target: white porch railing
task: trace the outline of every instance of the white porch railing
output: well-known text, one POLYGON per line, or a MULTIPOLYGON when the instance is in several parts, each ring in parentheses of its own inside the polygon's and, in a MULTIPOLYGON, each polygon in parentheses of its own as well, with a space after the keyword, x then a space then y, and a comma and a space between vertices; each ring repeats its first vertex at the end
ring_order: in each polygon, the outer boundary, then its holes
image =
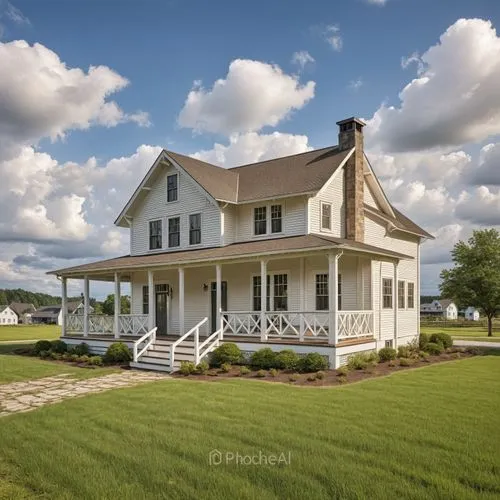
MULTIPOLYGON (((118 321, 119 336, 133 336, 142 335, 148 332, 148 315, 143 315, 121 314, 118 321)), ((94 335, 114 335, 114 316, 90 314, 88 323, 89 327, 88 333, 94 335)), ((67 314, 66 318, 64 334, 72 333, 73 334, 84 334, 84 315, 67 314)))
POLYGON ((369 336, 373 336, 374 332, 373 323, 373 311, 365 310, 359 311, 338 311, 338 336, 339 340, 369 336))
POLYGON ((170 368, 172 372, 174 369, 175 355, 175 351, 176 347, 192 335, 194 340, 194 349, 195 365, 199 364, 199 355, 200 349, 199 338, 200 328, 206 323, 208 323, 208 317, 206 317, 177 340, 171 345, 170 360, 170 368))
POLYGON ((119 335, 138 335, 143 334, 148 332, 148 315, 140 314, 142 315, 124 314, 119 315, 119 335))
POLYGON ((224 311, 222 314, 222 329, 223 333, 227 333, 232 335, 236 335, 259 336, 261 332, 260 321, 260 312, 254 312, 241 311, 237 312, 228 312, 224 311))
POLYGON ((139 357, 147 351, 150 346, 154 343, 156 339, 156 335, 157 327, 156 327, 149 331, 133 344, 133 362, 137 362, 139 357), (144 344, 139 352, 139 347, 144 343, 144 344))
POLYGON ((88 316, 89 322, 89 334, 104 334, 109 335, 113 334, 114 326, 114 318, 111 316, 103 315, 91 314, 88 316))
POLYGON ((83 315, 69 314, 66 315, 65 328, 66 332, 62 333, 82 333, 84 329, 84 319, 83 315))

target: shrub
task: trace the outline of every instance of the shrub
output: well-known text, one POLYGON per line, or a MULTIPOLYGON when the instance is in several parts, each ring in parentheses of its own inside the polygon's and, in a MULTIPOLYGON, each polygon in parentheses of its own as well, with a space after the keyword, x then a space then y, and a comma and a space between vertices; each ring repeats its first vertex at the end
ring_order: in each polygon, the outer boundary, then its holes
POLYGON ((70 360, 74 362, 77 362, 79 358, 79 355, 77 354, 70 354, 70 360))
POLYGON ((67 352, 68 348, 67 344, 64 341, 60 340, 55 340, 51 342, 51 348, 52 352, 63 354, 63 353, 67 352))
POLYGON ((388 361, 396 359, 397 355, 397 353, 395 349, 389 347, 385 347, 385 348, 380 349, 378 353, 381 362, 383 362, 388 361))
POLYGON ((349 367, 347 365, 339 367, 336 371, 337 375, 337 376, 341 377, 342 376, 346 377, 348 375, 349 371, 349 367))
POLYGON ((262 369, 260 369, 256 374, 257 377, 262 378, 266 377, 267 373, 266 370, 262 369))
POLYGON ((396 366, 396 362, 395 360, 391 360, 390 362, 389 360, 388 366, 390 367, 394 367, 396 366))
POLYGON ((85 364, 89 362, 90 358, 88 355, 81 355, 83 356, 78 356, 77 361, 80 363, 85 363, 85 364))
POLYGON ((246 366, 241 366, 240 369, 240 374, 241 376, 246 375, 252 371, 246 366))
POLYGON ((277 369, 273 368, 271 370, 270 368, 269 375, 272 377, 276 377, 278 374, 279 373, 277 369))
POLYGON ((68 353, 65 353, 62 355, 62 359, 65 361, 71 361, 72 359, 72 354, 68 353))
POLYGON ((277 353, 276 358, 276 362, 277 368, 288 370, 295 370, 298 366, 300 359, 297 353, 292 350, 284 350, 277 353))
POLYGON ((429 353, 424 351, 421 351, 419 354, 419 355, 423 362, 424 361, 428 362, 429 360, 429 353))
POLYGON ((235 364, 241 362, 243 356, 241 351, 237 345, 233 343, 225 343, 220 346, 214 350, 211 356, 211 365, 218 367, 224 363, 235 364))
POLYGON ((196 372, 203 375, 206 374, 209 369, 209 365, 207 361, 202 361, 197 365, 196 370, 196 372))
POLYGON ((101 366, 103 365, 103 361, 102 357, 97 355, 98 356, 91 356, 89 359, 89 364, 95 366, 101 366))
POLYGON ((289 375, 288 380, 291 382, 296 382, 299 378, 298 374, 297 374, 294 373, 289 375))
POLYGON ((265 369, 276 368, 277 366, 277 355, 272 349, 268 348, 263 348, 253 353, 250 360, 251 365, 257 368, 265 369))
POLYGON ((402 358, 410 358, 411 356, 411 352, 409 346, 405 345, 398 347, 397 356, 397 357, 402 358))
POLYGON ((345 376, 339 376, 338 379, 337 379, 340 384, 343 384, 347 382, 347 377, 345 376))
POLYGON ((453 341, 452 337, 448 334, 444 333, 436 333, 431 335, 429 340, 431 344, 432 343, 441 344, 445 349, 447 348, 451 348, 453 345, 453 341))
POLYGON ((324 379, 325 375, 326 374, 322 371, 318 371, 316 374, 316 378, 320 380, 324 379))
POLYGON ((231 364, 227 362, 221 364, 220 369, 222 373, 228 373, 231 369, 231 364))
POLYGON ((430 354, 433 355, 439 355, 444 351, 444 347, 441 343, 437 343, 429 342, 425 347, 425 351, 430 354))
POLYGON ((309 353, 302 357, 300 359, 298 367, 300 372, 315 372, 320 370, 324 370, 328 368, 328 363, 324 357, 318 353, 314 352, 309 353))
POLYGON ((193 373, 195 373, 196 369, 196 367, 194 363, 189 361, 181 361, 180 368, 180 370, 179 370, 181 374, 187 376, 193 373))
POLYGON ((405 367, 411 366, 412 365, 412 361, 408 358, 401 358, 399 361, 399 365, 405 367))
POLYGON ((455 352, 451 354, 451 355, 453 359, 457 359, 461 358, 461 353, 459 352, 455 352))
POLYGON ((370 363, 379 359, 377 354, 373 352, 367 353, 357 353, 349 357, 348 361, 347 366, 350 370, 358 370, 365 369, 370 363))
POLYGON ((476 346, 470 346, 466 347, 466 352, 473 355, 480 355, 482 352, 480 348, 476 346))
POLYGON ((44 340, 40 340, 35 343, 35 344, 33 348, 34 353, 40 356, 43 351, 50 351, 52 346, 50 341, 44 340))
POLYGON ((111 344, 108 348, 105 354, 104 359, 105 363, 120 363, 127 362, 131 361, 132 357, 130 350, 127 345, 122 342, 117 342, 111 344))
POLYGON ((429 341, 429 335, 424 333, 420 333, 419 338, 419 348, 422 350, 424 347, 429 341))
POLYGON ((76 355, 79 356, 88 355, 90 352, 88 344, 84 343, 81 343, 77 345, 71 350, 71 353, 76 355))
POLYGON ((55 360, 61 360, 62 358, 62 354, 54 352, 50 352, 50 357, 55 360))
POLYGON ((312 374, 307 377, 307 381, 310 381, 311 382, 316 380, 316 374, 312 374))
POLYGON ((51 355, 51 351, 49 350, 42 350, 39 354, 40 358, 44 359, 50 357, 51 355))

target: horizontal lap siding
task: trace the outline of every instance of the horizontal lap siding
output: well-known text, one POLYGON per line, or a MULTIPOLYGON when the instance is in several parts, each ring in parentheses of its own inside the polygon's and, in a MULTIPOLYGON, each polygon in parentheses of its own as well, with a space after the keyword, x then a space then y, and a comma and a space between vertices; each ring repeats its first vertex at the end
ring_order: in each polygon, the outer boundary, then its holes
POLYGON ((222 227, 222 241, 224 245, 228 245, 234 243, 237 238, 237 227, 238 207, 234 205, 229 205, 222 209, 221 210, 222 218, 223 222, 222 227))
POLYGON ((378 205, 374 198, 372 193, 369 187, 365 181, 364 186, 364 203, 372 207, 377 208, 378 208, 378 205))
POLYGON ((180 234, 180 247, 176 247, 175 251, 192 248, 189 244, 189 214, 201 213, 202 223, 201 246, 211 247, 220 245, 220 210, 203 192, 192 179, 182 172, 179 172, 178 187, 178 201, 167 203, 166 177, 177 172, 172 166, 164 169, 158 176, 151 189, 134 213, 131 231, 131 254, 136 255, 149 253, 149 220, 162 219, 162 241, 163 251, 168 250, 168 218, 174 216, 180 216, 181 229, 180 234))

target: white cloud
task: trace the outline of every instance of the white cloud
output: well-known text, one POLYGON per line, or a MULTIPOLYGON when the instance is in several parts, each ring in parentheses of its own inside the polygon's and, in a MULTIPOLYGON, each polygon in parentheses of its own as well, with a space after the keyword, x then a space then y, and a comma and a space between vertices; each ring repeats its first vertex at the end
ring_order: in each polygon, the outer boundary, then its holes
POLYGON ((334 24, 326 26, 323 32, 323 36, 325 40, 330 46, 334 51, 340 52, 343 47, 343 39, 341 35, 340 28, 337 24, 333 25, 334 24))
POLYGON ((470 178, 472 183, 478 185, 493 185, 500 186, 500 143, 491 143, 486 145, 481 149, 480 156, 479 167, 470 172, 470 178))
POLYGON ((65 136, 67 131, 73 129, 85 129, 95 124, 111 127, 131 120, 143 126, 150 124, 147 115, 143 111, 128 115, 113 101, 108 100, 110 96, 128 85, 128 80, 106 66, 91 66, 87 72, 79 68, 68 68, 53 51, 38 43, 31 45, 24 41, 0 43, 0 160, 19 155, 21 146, 35 144, 43 137, 49 137, 54 140, 65 136))
POLYGON ((478 19, 460 19, 440 37, 440 42, 428 50, 420 58, 425 66, 421 74, 404 88, 399 95, 401 102, 400 107, 382 105, 368 122, 367 133, 367 144, 386 152, 395 151, 425 150, 435 148, 450 148, 468 143, 481 141, 500 132, 500 40, 490 21, 478 19))
POLYGON ((401 66, 404 70, 405 69, 409 68, 412 64, 416 64, 417 68, 417 74, 420 75, 424 72, 425 66, 423 61, 418 52, 413 52, 410 56, 404 57, 401 58, 401 66))
POLYGON ((370 4, 381 6, 384 6, 387 2, 387 0, 366 0, 367 3, 370 4))
POLYGON ((307 64, 311 64, 315 62, 315 59, 310 55, 308 51, 303 50, 301 51, 295 52, 292 56, 291 62, 299 66, 302 71, 307 64))
POLYGON ((276 132, 269 134, 260 134, 253 132, 232 136, 227 146, 215 142, 213 149, 209 150, 203 150, 191 155, 198 159, 227 168, 239 165, 261 161, 278 157, 301 153, 313 149, 309 146, 307 136, 301 135, 295 135, 276 132))
POLYGON ((203 88, 198 82, 189 93, 178 118, 179 125, 199 131, 205 131, 230 135, 236 133, 260 130, 263 126, 275 126, 282 120, 288 117, 293 110, 300 109, 314 96, 315 82, 310 81, 302 86, 297 78, 286 74, 277 66, 258 61, 237 59, 231 62, 226 78, 217 80, 210 89, 203 88))
POLYGON ((9 2, 5 1, 6 2, 0 2, 0 9, 3 3, 4 8, 3 12, 4 16, 12 21, 17 24, 31 24, 29 19, 22 13, 20 9, 17 8, 9 2))
POLYGON ((500 226, 500 189, 492 190, 485 186, 481 186, 470 192, 464 191, 461 195, 458 201, 455 212, 456 216, 460 219, 468 221, 474 224, 500 226))
POLYGON ((358 78, 355 80, 351 80, 348 85, 348 88, 353 91, 355 92, 359 90, 363 85, 364 83, 360 76, 359 78, 358 78))

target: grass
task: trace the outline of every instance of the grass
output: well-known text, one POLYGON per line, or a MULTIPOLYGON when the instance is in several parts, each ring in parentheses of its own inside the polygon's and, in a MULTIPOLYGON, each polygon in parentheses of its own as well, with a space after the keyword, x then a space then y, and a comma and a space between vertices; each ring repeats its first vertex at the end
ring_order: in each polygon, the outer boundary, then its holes
POLYGON ((500 335, 498 332, 494 332, 492 337, 487 337, 487 329, 482 327, 465 327, 453 329, 453 327, 441 327, 421 326, 420 331, 430 335, 436 333, 446 333, 450 335, 455 339, 460 340, 468 340, 492 342, 500 342, 500 335))
POLYGON ((83 368, 61 363, 23 356, 1 354, 0 357, 0 384, 34 379, 66 373, 70 374, 75 378, 88 378, 115 372, 115 368, 83 368))
POLYGON ((46 339, 49 340, 53 340, 59 338, 61 334, 61 327, 57 325, 2 325, 0 328, 0 343, 4 341, 19 341, 42 340, 46 339))
POLYGON ((500 402, 499 356, 484 356, 430 366, 339 388, 317 389, 235 379, 216 383, 172 379, 128 389, 121 389, 67 401, 31 412, 2 418, 0 429, 0 497, 10 499, 39 497, 55 499, 91 498, 154 499, 159 498, 240 499, 313 498, 318 499, 455 498, 499 498, 500 482, 498 409, 500 402), (208 457, 212 449, 244 455, 291 453, 291 464, 281 466, 227 464, 210 467, 208 457))

